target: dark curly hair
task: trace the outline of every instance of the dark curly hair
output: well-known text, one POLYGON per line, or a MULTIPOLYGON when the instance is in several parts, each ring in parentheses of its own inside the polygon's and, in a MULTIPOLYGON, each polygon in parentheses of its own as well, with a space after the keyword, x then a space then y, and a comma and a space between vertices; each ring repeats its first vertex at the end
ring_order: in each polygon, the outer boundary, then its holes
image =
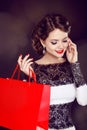
POLYGON ((43 51, 43 47, 41 43, 40 44, 40 39, 45 40, 48 36, 50 32, 57 28, 65 32, 70 33, 71 28, 70 24, 67 19, 67 17, 66 19, 63 15, 59 14, 54 14, 56 13, 52 14, 48 14, 45 16, 43 18, 37 25, 34 29, 32 33, 32 45, 35 51, 41 55, 42 55, 43 51))

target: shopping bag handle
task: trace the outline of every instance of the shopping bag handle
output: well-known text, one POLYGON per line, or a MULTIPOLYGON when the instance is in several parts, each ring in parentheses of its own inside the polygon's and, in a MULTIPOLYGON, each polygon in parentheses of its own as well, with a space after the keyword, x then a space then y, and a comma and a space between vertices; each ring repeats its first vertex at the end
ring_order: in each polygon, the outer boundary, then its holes
MULTIPOLYGON (((29 76, 31 72, 32 76, 33 80, 34 78, 34 82, 36 82, 36 75, 33 70, 32 71, 29 67, 29 76)), ((28 81, 30 82, 30 75, 28 81)))
POLYGON ((18 71, 17 79, 20 79, 20 72, 19 65, 17 64, 11 76, 12 80, 13 79, 17 71, 18 71))
MULTIPOLYGON (((11 76, 11 79, 13 79, 17 71, 18 71, 17 79, 19 80, 20 78, 20 68, 18 64, 17 64, 11 76)), ((29 69, 29 75, 30 75, 30 72, 32 75, 33 80, 34 78, 34 82, 36 82, 36 76, 33 70, 29 69)), ((28 80, 30 83, 30 76, 29 77, 28 80)))

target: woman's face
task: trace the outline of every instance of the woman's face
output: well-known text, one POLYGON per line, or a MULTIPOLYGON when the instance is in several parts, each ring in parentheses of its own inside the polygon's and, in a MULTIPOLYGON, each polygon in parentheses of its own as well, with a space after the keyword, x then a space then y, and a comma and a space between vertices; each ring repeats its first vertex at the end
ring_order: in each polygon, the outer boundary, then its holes
POLYGON ((45 41, 43 41, 44 48, 45 46, 46 48, 46 53, 48 53, 48 54, 56 57, 59 58, 63 57, 64 54, 68 46, 68 33, 66 32, 64 32, 59 29, 57 29, 53 30, 53 31, 49 33, 49 35, 45 41))

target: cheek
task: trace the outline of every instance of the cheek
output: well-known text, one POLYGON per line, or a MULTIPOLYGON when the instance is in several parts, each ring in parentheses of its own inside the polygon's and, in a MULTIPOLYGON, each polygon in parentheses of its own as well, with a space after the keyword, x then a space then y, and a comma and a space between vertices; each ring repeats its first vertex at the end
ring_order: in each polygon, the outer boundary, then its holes
POLYGON ((64 43, 64 48, 67 49, 68 45, 68 43, 66 43, 65 45, 64 43))
POLYGON ((55 50, 56 46, 54 46, 50 45, 45 48, 50 51, 51 51, 55 50))

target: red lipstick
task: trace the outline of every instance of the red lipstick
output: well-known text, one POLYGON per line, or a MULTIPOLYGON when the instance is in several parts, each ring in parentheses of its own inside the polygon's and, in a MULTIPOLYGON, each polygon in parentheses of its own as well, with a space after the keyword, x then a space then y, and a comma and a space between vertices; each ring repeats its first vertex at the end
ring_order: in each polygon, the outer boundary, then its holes
POLYGON ((64 51, 64 49, 56 51, 58 54, 62 54, 64 51))

